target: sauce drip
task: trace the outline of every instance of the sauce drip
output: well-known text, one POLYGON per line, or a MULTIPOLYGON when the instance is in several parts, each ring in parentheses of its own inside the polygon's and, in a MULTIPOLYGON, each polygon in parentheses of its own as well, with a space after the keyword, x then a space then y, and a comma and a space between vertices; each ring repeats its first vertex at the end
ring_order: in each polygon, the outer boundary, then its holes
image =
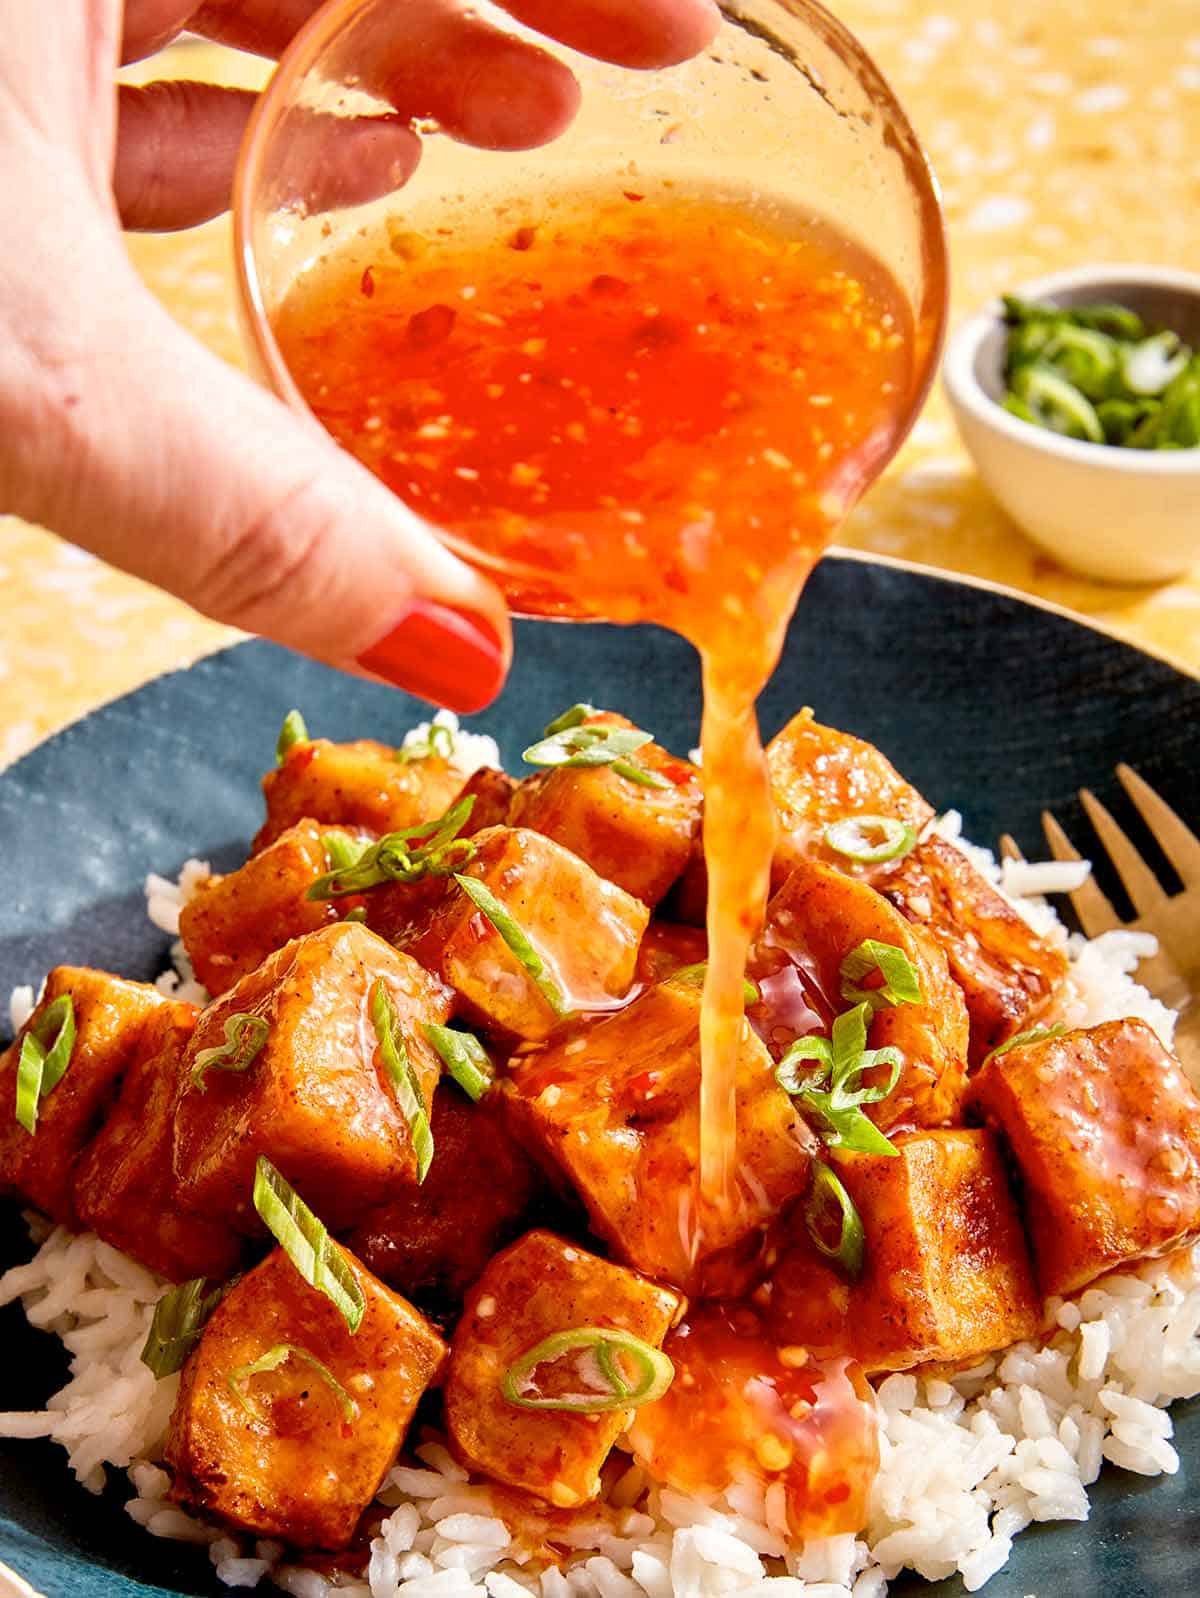
POLYGON ((474 560, 495 572, 515 608, 534 614, 658 622, 686 635, 702 655, 709 961, 702 1016, 701 1206, 731 1204, 736 1158, 734 1073, 746 955, 763 917, 775 824, 753 706, 776 663, 801 586, 846 509, 892 450, 912 395, 912 323, 900 291, 875 261, 812 216, 757 207, 746 199, 664 187, 650 194, 630 190, 539 201, 471 233, 379 234, 338 249, 297 282, 275 318, 275 336, 300 392, 330 433, 474 560))

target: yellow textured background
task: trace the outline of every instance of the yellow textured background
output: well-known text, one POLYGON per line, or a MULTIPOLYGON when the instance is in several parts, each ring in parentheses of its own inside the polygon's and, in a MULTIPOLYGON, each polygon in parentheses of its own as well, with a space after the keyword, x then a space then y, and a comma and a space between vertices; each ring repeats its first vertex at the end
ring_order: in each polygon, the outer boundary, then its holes
MULTIPOLYGON (((835 8, 882 65, 925 141, 942 183, 951 235, 954 278, 952 325, 999 291, 1050 270, 1105 260, 1194 266, 1200 235, 1200 9, 1197 0, 1156 0, 1133 8, 1123 0, 1011 0, 992 17, 974 0, 851 0, 835 8)), ((173 601, 13 518, 0 518, 0 764, 70 720, 162 670, 185 663, 234 636, 173 601)), ((842 541, 856 547, 998 581, 1063 604, 1194 670, 1200 670, 1200 573, 1158 589, 1108 588, 1068 575, 1036 551, 988 500, 961 449, 940 394, 935 394, 907 446, 849 521, 842 541)), ((242 362, 233 304, 230 231, 224 218, 187 234, 129 239, 130 252, 148 284, 196 336, 230 361, 242 362)), ((130 74, 208 77, 250 85, 263 81, 263 63, 190 42, 130 74)))

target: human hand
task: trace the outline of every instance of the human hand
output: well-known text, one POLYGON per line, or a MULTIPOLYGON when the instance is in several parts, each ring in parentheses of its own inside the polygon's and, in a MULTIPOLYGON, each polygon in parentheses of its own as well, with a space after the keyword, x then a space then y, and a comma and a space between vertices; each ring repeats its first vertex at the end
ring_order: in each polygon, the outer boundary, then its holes
MULTIPOLYGON (((223 209, 252 96, 211 85, 166 83, 112 93, 115 65, 153 52, 183 27, 273 57, 317 8, 317 0, 59 0, 32 8, 27 0, 0 0, 0 163, 13 230, 0 250, 0 511, 15 512, 174 594, 215 619, 268 637, 343 669, 379 677, 462 712, 481 708, 500 691, 512 647, 504 603, 493 586, 450 554, 421 520, 320 431, 212 355, 174 323, 140 282, 123 249, 119 227, 165 228, 189 225, 223 209)), ((407 7, 404 56, 387 64, 396 121, 376 129, 392 160, 415 166, 420 146, 409 119, 430 115, 463 140, 495 148, 523 148, 552 139, 573 116, 579 91, 568 70, 548 54, 475 21, 456 0, 396 0, 407 7)), ((577 48, 634 68, 670 64, 703 49, 720 22, 713 0, 507 0, 511 15, 577 48)))

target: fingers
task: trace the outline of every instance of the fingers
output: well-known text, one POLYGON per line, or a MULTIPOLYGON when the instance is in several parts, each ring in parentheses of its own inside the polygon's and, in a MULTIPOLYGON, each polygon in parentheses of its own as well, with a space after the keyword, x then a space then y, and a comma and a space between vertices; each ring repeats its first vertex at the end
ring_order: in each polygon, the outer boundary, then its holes
POLYGON ((169 43, 183 29, 199 0, 126 0, 122 21, 121 60, 126 63, 143 59, 169 43))
MULTIPOLYGON (((122 223, 127 229, 164 231, 192 226, 226 209, 244 127, 255 98, 247 92, 175 80, 119 90, 119 118, 113 189, 122 223)), ((402 187, 415 168, 421 151, 418 137, 401 117, 345 119, 319 116, 298 107, 288 131, 292 169, 305 174, 303 200, 313 208, 360 203, 402 187)))
POLYGON ((239 146, 255 97, 250 93, 203 83, 169 79, 138 88, 121 86, 118 97, 118 130, 112 189, 123 225, 128 229, 165 231, 196 225, 226 209, 239 146))
POLYGON ((378 676, 461 712, 480 708, 500 690, 510 649, 507 619, 497 591, 443 549, 425 525, 325 435, 191 341, 139 285, 113 238, 110 261, 88 241, 89 281, 61 311, 31 310, 36 340, 26 349, 25 370, 37 374, 29 394, 0 383, 0 504, 51 527, 104 559, 177 595, 206 614, 347 669, 378 676))
POLYGON ((721 15, 713 0, 576 0, 568 5, 559 0, 503 0, 506 9, 523 23, 584 53, 631 68, 658 68, 676 64, 699 53, 711 43, 721 24, 721 15))

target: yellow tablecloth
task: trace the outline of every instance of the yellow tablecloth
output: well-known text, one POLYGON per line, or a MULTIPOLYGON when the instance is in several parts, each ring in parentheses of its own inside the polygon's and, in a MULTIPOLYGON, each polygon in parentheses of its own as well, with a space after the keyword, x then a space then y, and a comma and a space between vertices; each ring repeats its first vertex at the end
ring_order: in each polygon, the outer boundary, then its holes
MULTIPOLYGON (((1121 0, 1010 0, 992 16, 974 0, 846 0, 834 8, 874 53, 925 140, 942 183, 951 234, 956 321, 996 292, 1049 270, 1104 260, 1194 266, 1200 231, 1200 14, 1197 0, 1157 0, 1134 7, 1121 0)), ((233 635, 176 603, 14 519, 0 520, 0 764, 107 698, 218 646, 233 635)), ((1085 613, 1136 642, 1200 671, 1200 572, 1159 589, 1105 588, 1065 573, 1036 551, 989 501, 958 442, 941 396, 935 394, 906 447, 846 526, 843 541, 855 547, 1006 583, 1085 613)), ((129 248, 146 281, 195 335, 231 361, 242 360, 233 304, 229 223, 224 219, 184 235, 130 238, 129 248)), ((263 64, 206 45, 186 44, 136 71, 258 84, 263 64)))

